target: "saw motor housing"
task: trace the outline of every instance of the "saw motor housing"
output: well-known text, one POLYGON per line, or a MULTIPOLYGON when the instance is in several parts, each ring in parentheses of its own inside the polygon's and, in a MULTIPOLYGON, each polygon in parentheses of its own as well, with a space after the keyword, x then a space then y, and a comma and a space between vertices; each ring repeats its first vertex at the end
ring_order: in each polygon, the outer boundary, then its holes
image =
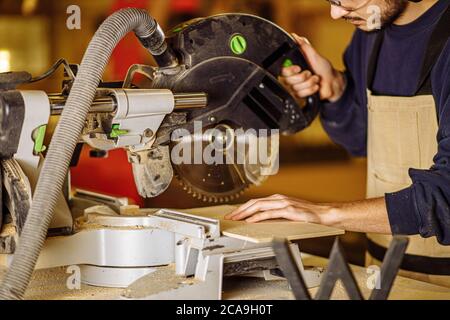
POLYGON ((208 121, 208 117, 214 117, 216 122, 231 121, 236 127, 264 129, 279 129, 282 134, 293 134, 302 130, 309 126, 318 113, 319 103, 317 96, 311 96, 302 108, 298 107, 298 102, 284 89, 277 80, 286 61, 300 66, 305 70, 310 69, 299 48, 290 35, 269 21, 251 15, 239 14, 226 14, 203 19, 196 19, 173 29, 167 36, 168 43, 177 55, 182 67, 180 71, 175 73, 160 70, 154 80, 154 87, 170 89, 175 92, 206 92, 208 96, 208 110, 197 110, 190 113, 187 121, 200 120, 208 121))

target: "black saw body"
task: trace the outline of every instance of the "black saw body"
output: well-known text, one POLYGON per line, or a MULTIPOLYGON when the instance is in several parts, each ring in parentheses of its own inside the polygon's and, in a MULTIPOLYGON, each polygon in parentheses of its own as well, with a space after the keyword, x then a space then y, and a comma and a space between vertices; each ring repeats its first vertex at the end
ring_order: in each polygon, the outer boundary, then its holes
POLYGON ((153 86, 171 89, 175 92, 206 92, 208 96, 208 109, 189 112, 189 120, 207 120, 214 116, 217 123, 223 121, 231 121, 238 127, 260 129, 279 129, 282 134, 293 134, 307 128, 319 113, 319 100, 317 95, 308 98, 305 106, 300 107, 297 102, 281 85, 277 79, 286 61, 301 66, 304 71, 310 69, 293 38, 283 30, 271 22, 255 16, 243 14, 225 14, 202 19, 196 19, 175 28, 167 35, 167 41, 177 55, 183 70, 174 74, 159 72, 153 86))
MULTIPOLYGON (((205 92, 208 96, 208 108, 187 112, 187 123, 181 127, 193 132, 194 121, 201 121, 203 128, 211 128, 225 124, 231 128, 248 130, 275 129, 284 135, 297 133, 310 125, 319 112, 319 97, 315 95, 304 100, 303 106, 283 88, 277 79, 281 72, 283 66, 298 65, 304 70, 310 69, 293 38, 278 26, 266 20, 252 15, 242 14, 224 14, 201 19, 196 19, 178 26, 167 35, 167 42, 177 56, 180 65, 173 68, 162 68, 157 71, 152 87, 170 89, 175 92, 205 92)), ((182 181, 186 189, 197 198, 212 202, 225 202, 233 199, 255 181, 249 181, 245 168, 241 165, 202 165, 182 164, 173 166, 176 174, 182 181)))

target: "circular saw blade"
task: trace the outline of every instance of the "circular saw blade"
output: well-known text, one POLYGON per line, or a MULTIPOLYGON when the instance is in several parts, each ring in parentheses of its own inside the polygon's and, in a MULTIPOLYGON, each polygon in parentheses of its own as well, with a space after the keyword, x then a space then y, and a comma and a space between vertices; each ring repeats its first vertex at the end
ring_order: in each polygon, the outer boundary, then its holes
MULTIPOLYGON (((272 166, 272 162, 268 165, 252 161, 253 158, 249 156, 249 152, 256 152, 259 154, 258 150, 250 148, 250 144, 259 146, 258 141, 260 138, 255 137, 251 140, 243 139, 239 138, 233 134, 232 136, 226 135, 225 145, 233 140, 234 146, 231 150, 228 148, 219 151, 222 159, 221 163, 207 164, 203 161, 202 164, 196 164, 192 151, 189 157, 192 162, 179 164, 172 164, 176 176, 185 190, 195 198, 212 203, 224 203, 235 200, 241 196, 246 189, 253 185, 260 185, 271 174, 267 174, 267 168, 272 166), (231 153, 233 154, 232 161, 227 161, 227 156, 231 153), (238 153, 244 151, 244 154, 241 161, 238 153)), ((200 150, 204 151, 211 142, 210 135, 206 134, 199 135, 191 135, 190 140, 178 143, 186 143, 186 147, 198 152, 198 149, 194 146, 195 142, 199 143, 203 146, 200 150)), ((269 143, 267 146, 267 153, 269 158, 278 160, 278 144, 274 145, 269 143)), ((219 125, 215 128, 226 128, 226 131, 236 132, 234 129, 227 125, 219 125)), ((263 137, 266 142, 271 140, 263 137)), ((177 143, 173 143, 172 149, 177 143)))
POLYGON ((180 181, 185 190, 195 198, 206 202, 219 203, 228 202, 238 198, 251 183, 246 179, 242 166, 236 165, 227 165, 223 164, 217 165, 195 165, 183 164, 181 165, 174 165, 174 169, 176 176, 180 181))

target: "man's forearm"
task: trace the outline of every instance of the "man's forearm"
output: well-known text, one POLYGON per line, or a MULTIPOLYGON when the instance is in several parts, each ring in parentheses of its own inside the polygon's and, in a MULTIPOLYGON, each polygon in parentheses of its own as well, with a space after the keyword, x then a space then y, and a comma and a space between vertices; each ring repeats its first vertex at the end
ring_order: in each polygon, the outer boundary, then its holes
POLYGON ((384 198, 347 203, 319 204, 306 201, 281 195, 273 195, 273 196, 261 199, 256 199, 249 201, 225 217, 230 220, 244 220, 250 223, 256 223, 262 221, 273 219, 285 219, 293 221, 299 221, 320 224, 337 227, 349 231, 391 234, 391 229, 386 206, 384 198))
POLYGON ((330 211, 330 221, 333 226, 344 229, 349 231, 375 233, 388 234, 392 233, 389 221, 388 214, 384 197, 380 198, 334 205, 330 211))

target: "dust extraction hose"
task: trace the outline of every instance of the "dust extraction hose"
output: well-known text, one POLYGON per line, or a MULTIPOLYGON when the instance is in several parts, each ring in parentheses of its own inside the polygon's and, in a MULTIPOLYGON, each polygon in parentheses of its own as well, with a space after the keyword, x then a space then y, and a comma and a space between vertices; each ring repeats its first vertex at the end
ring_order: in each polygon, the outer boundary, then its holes
POLYGON ((11 265, 6 274, 0 289, 0 299, 22 299, 32 276, 38 257, 46 239, 48 229, 52 220, 54 208, 66 177, 72 156, 80 135, 84 126, 87 115, 94 98, 103 73, 113 50, 121 39, 129 32, 133 30, 142 43, 158 61, 168 65, 172 64, 176 59, 169 50, 162 32, 155 20, 144 10, 129 8, 117 12, 108 18, 100 27, 91 41, 85 54, 58 125, 53 136, 35 191, 33 201, 11 265))

